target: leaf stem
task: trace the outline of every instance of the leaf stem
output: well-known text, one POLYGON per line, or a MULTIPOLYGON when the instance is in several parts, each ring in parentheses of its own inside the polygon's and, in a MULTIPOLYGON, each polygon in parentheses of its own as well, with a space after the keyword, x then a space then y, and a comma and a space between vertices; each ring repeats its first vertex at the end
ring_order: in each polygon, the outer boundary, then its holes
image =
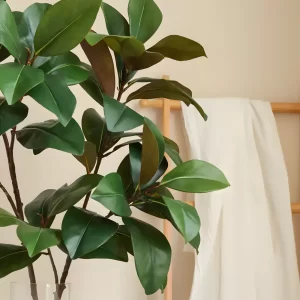
POLYGON ((49 247, 47 250, 51 264, 53 270, 55 282, 56 285, 60 284, 59 283, 59 279, 57 270, 53 257, 52 253, 49 247))
POLYGON ((15 215, 16 215, 17 218, 18 216, 18 212, 15 204, 11 196, 8 192, 6 188, 5 188, 1 182, 0 183, 0 189, 3 191, 7 198, 13 210, 15 215))

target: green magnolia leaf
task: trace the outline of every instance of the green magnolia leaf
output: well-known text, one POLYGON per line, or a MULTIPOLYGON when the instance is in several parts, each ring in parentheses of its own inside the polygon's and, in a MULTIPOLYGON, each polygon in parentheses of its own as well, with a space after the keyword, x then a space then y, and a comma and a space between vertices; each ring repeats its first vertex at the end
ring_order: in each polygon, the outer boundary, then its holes
POLYGON ((13 225, 18 225, 23 222, 21 221, 16 217, 7 211, 1 208, 0 209, 0 227, 7 227, 13 225))
POLYGON ((20 40, 14 16, 10 8, 6 2, 2 0, 0 0, 0 44, 4 46, 7 49, 10 54, 14 56, 17 60, 20 58, 22 50, 22 46, 20 40))
POLYGON ((4 60, 10 56, 10 54, 6 48, 2 45, 0 45, 0 62, 4 61, 4 60))
POLYGON ((100 0, 65 0, 58 2, 47 10, 38 27, 34 39, 34 43, 36 55, 43 56, 54 56, 62 54, 76 47, 84 38, 91 28, 95 20, 102 1, 100 0))
POLYGON ((82 132, 79 126, 73 118, 65 128, 58 120, 52 120, 46 121, 42 123, 37 123, 29 125, 18 131, 17 132, 17 138, 20 143, 26 148, 31 149, 40 149, 51 148, 59 150, 70 153, 76 155, 82 155, 84 151, 84 137, 82 132))
POLYGON ((129 56, 124 58, 127 68, 135 71, 144 69, 149 68, 156 64, 160 62, 164 59, 164 58, 163 54, 146 51, 139 56, 129 56))
POLYGON ((174 200, 170 198, 163 196, 163 200, 167 206, 174 221, 184 238, 186 242, 190 242, 199 234, 200 228, 200 219, 197 212, 195 208, 190 205, 178 200, 174 200))
POLYGON ((199 253, 199 249, 201 240, 199 232, 196 237, 191 241, 189 243, 196 251, 198 255, 199 253))
POLYGON ((61 234, 59 230, 50 229, 46 228, 40 228, 31 226, 25 223, 19 225, 17 229, 17 233, 18 237, 27 249, 28 253, 31 258, 35 256, 44 250, 57 245, 60 244, 61 238, 61 234))
POLYGON ((184 61, 194 59, 198 57, 206 56, 204 48, 198 43, 194 41, 184 37, 177 35, 171 35, 163 39, 148 50, 148 51, 162 54, 165 57, 180 61, 184 61))
POLYGON ((34 36, 35 34, 39 24, 46 11, 51 7, 51 5, 46 3, 34 3, 25 10, 22 14, 18 16, 18 20, 19 19, 17 23, 18 27, 18 32, 22 43, 30 50, 31 54, 31 57, 34 53, 34 42, 33 44, 34 36))
POLYGON ((54 220, 55 216, 52 216, 50 219, 47 214, 47 203, 56 190, 52 189, 48 189, 39 194, 34 200, 25 206, 25 215, 30 225, 37 227, 50 227, 52 224, 54 220))
POLYGON ((230 185, 222 171, 213 165, 204 161, 198 160, 190 160, 178 166, 165 175, 161 182, 161 185, 177 190, 185 192, 198 193, 205 193, 220 190, 226 188, 230 185))
POLYGON ((170 267, 171 257, 171 248, 165 236, 160 231, 148 224, 133 218, 123 218, 124 223, 130 232, 132 239, 135 263, 138 276, 144 288, 147 295, 153 294, 162 287, 170 267))
POLYGON ((117 172, 117 173, 121 176, 124 188, 125 194, 127 196, 131 195, 134 193, 134 189, 132 177, 131 172, 130 158, 128 154, 122 161, 119 166, 117 172))
POLYGON ((117 215, 126 217, 131 215, 131 210, 125 196, 125 193, 123 185, 121 176, 117 173, 112 173, 107 175, 102 179, 92 195, 92 198, 103 205, 108 209, 117 215))
POLYGON ((127 21, 124 16, 113 7, 110 5, 104 2, 102 2, 102 8, 105 19, 107 30, 110 35, 125 36, 129 36, 130 34, 129 25, 127 21))
POLYGON ((180 156, 179 152, 179 148, 177 144, 172 140, 165 137, 164 136, 165 144, 165 151, 176 165, 179 165, 183 163, 183 162, 180 156))
POLYGON ((128 262, 128 255, 126 247, 123 244, 122 237, 116 233, 112 238, 111 238, 104 244, 95 250, 81 257, 83 259, 110 259, 124 262, 128 262))
POLYGON ((101 87, 99 83, 93 70, 90 67, 90 71, 88 79, 85 81, 80 83, 80 85, 96 102, 102 106, 103 106, 103 95, 101 87))
POLYGON ((114 152, 115 152, 120 149, 124 147, 134 143, 138 143, 142 141, 141 139, 138 139, 134 140, 130 140, 126 142, 119 144, 118 145, 114 147, 112 151, 105 154, 105 156, 107 156, 114 152))
POLYGON ((89 142, 85 142, 85 148, 84 153, 80 156, 74 156, 86 169, 87 173, 90 174, 94 168, 97 160, 97 154, 96 147, 93 143, 89 142))
POLYGON ((7 244, 0 244, 0 278, 2 278, 14 272, 22 269, 30 265, 34 262, 39 258, 39 255, 35 256, 34 258, 30 258, 29 256, 26 248, 22 246, 11 245, 7 244))
POLYGON ((149 81, 152 82, 146 85, 129 95, 126 102, 130 102, 131 100, 138 99, 146 99, 165 98, 175 100, 183 101, 187 105, 192 104, 199 112, 204 119, 207 120, 207 116, 200 105, 192 97, 192 92, 186 87, 182 85, 176 81, 160 79, 143 78, 135 80, 130 84, 137 82, 145 82, 149 81))
POLYGON ((36 86, 44 81, 44 76, 43 71, 27 66, 22 65, 15 63, 8 63, 0 65, 0 89, 4 95, 7 102, 11 105, 21 100, 26 94, 29 91, 36 86))
POLYGON ((130 36, 122 36, 108 35, 98 34, 90 31, 86 37, 86 41, 92 46, 94 46, 100 42, 103 41, 107 44, 108 47, 116 53, 121 55, 122 57, 131 56, 140 56, 145 50, 143 43, 142 43, 134 37, 130 36))
POLYGON ((153 0, 130 0, 129 2, 128 11, 130 23, 130 34, 138 39, 144 43, 150 38, 152 37, 159 27, 162 21, 163 17, 161 11, 153 0))
POLYGON ((104 41, 100 41, 100 42, 93 46, 89 45, 87 41, 83 40, 81 43, 81 46, 90 62, 96 75, 97 80, 102 88, 103 92, 112 97, 114 96, 115 92, 115 74, 114 63, 110 51, 108 47, 104 41))
POLYGON ((98 185, 102 177, 101 175, 95 174, 88 174, 90 175, 85 175, 81 177, 74 182, 70 186, 66 185, 57 190, 52 196, 48 198, 44 204, 44 209, 48 218, 52 217, 67 210, 71 207, 78 203, 84 196, 98 185))
POLYGON ((118 224, 108 219, 89 211, 80 208, 72 207, 67 212, 63 220, 62 227, 62 234, 64 242, 68 250, 69 254, 72 259, 76 259, 97 249, 104 244, 117 232, 118 228, 118 224))
POLYGON ((147 188, 155 184, 160 177, 165 173, 168 168, 168 162, 166 158, 164 157, 157 170, 153 177, 152 177, 150 181, 149 181, 145 184, 141 186, 141 188, 142 190, 147 188))
POLYGON ((87 141, 91 142, 92 143, 96 146, 96 150, 98 154, 99 153, 101 149, 107 130, 105 121, 94 109, 90 108, 85 111, 82 118, 82 128, 87 141))
POLYGON ((135 188, 137 188, 138 187, 140 183, 141 171, 142 149, 142 145, 139 143, 129 144, 129 155, 130 161, 131 177, 135 188))
POLYGON ((46 74, 50 74, 56 77, 61 81, 64 81, 66 85, 74 85, 78 84, 87 80, 89 76, 89 70, 86 69, 79 59, 75 54, 71 52, 64 53, 66 54, 53 57, 42 64, 40 67, 46 74))
POLYGON ((20 102, 16 103, 13 105, 8 105, 6 101, 5 100, 0 98, 0 135, 1 135, 21 122, 27 117, 28 111, 28 107, 22 103, 20 102))
POLYGON ((130 108, 114 99, 107 96, 103 95, 104 110, 105 118, 107 122, 107 127, 109 131, 114 132, 126 131, 138 127, 144 123, 143 117, 130 108))
POLYGON ((140 183, 145 185, 153 177, 162 161, 164 156, 165 148, 165 144, 164 139, 160 131, 151 120, 144 118, 144 124, 142 140, 143 141, 142 156, 141 166, 140 183))
POLYGON ((53 75, 45 75, 45 81, 37 86, 31 90, 28 94, 30 96, 41 105, 56 115, 60 122, 63 126, 67 126, 71 119, 75 109, 76 105, 76 99, 74 95, 65 83, 60 79, 53 75))

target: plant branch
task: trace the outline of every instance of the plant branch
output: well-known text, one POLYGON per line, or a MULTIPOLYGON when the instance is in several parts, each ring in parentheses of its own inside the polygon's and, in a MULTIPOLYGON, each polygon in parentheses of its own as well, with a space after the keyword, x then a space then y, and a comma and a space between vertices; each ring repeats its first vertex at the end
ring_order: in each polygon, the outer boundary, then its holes
POLYGON ((15 215, 16 215, 17 218, 18 216, 18 212, 15 204, 11 196, 1 182, 0 183, 0 189, 3 191, 7 198, 13 210, 15 215))
MULTIPOLYGON (((20 195, 17 178, 15 165, 14 160, 14 152, 13 154, 16 131, 16 127, 14 127, 11 132, 11 141, 10 145, 6 134, 4 132, 3 136, 2 134, 6 151, 9 169, 11 179, 14 193, 15 196, 17 213, 19 219, 24 221, 23 204, 20 195)), ((33 300, 38 300, 38 295, 36 283, 36 279, 34 269, 32 264, 27 267, 28 269, 28 273, 31 285, 31 295, 33 300)))
MULTIPOLYGON (((96 168, 95 166, 94 174, 98 174, 101 163, 103 156, 101 153, 98 156, 97 161, 96 168)), ((88 192, 86 196, 84 201, 83 208, 86 209, 91 195, 91 191, 89 192, 88 192)))
POLYGON ((55 284, 58 285, 59 283, 59 279, 57 270, 53 257, 51 250, 48 248, 47 250, 51 264, 53 271, 55 280, 55 284))
POLYGON ((9 145, 8 139, 6 134, 3 134, 3 138, 5 146, 8 162, 11 180, 12 182, 13 190, 15 197, 16 205, 18 213, 19 218, 24 221, 23 205, 20 194, 17 178, 15 165, 14 158, 14 145, 16 132, 16 128, 12 128, 14 129, 11 132, 11 142, 9 145))

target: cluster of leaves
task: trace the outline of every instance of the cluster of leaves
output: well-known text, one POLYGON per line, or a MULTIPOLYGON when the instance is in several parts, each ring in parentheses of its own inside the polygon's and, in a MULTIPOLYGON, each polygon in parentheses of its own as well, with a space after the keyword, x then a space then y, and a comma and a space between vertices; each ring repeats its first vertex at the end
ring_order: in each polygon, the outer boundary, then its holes
MULTIPOLYGON (((190 90, 178 82, 149 78, 133 78, 139 70, 151 67, 166 58, 183 61, 205 56, 204 48, 195 41, 176 35, 170 35, 148 49, 143 45, 158 29, 162 21, 162 13, 153 0, 130 0, 128 8, 129 22, 116 9, 100 0, 63 0, 54 5, 35 3, 22 12, 12 12, 5 0, 0 0, 0 62, 12 55, 14 61, 0 64, 0 89, 4 96, 0 101, 0 134, 4 138, 17 206, 4 188, 16 215, 0 209, 0 227, 16 225, 21 246, 0 244, 0 278, 32 264, 44 253, 57 245, 68 257, 65 269, 70 267, 72 259, 110 259, 127 262, 129 254, 134 257, 137 273, 146 293, 151 294, 165 287, 171 259, 171 248, 166 238, 159 230, 131 215, 137 209, 153 216, 169 220, 180 234, 197 250, 200 243, 200 220, 195 209, 183 202, 174 199, 168 188, 184 192, 203 193, 224 189, 229 185, 224 175, 218 168, 204 161, 194 160, 182 162, 176 142, 164 137, 152 121, 142 116, 126 105, 136 99, 170 98, 194 105, 205 120, 207 115, 193 98, 190 90), (36 155, 49 148, 72 154, 83 165, 85 174, 70 185, 66 184, 57 189, 49 189, 42 192, 25 207, 25 219, 14 170, 13 151, 14 137, 24 147, 31 150, 36 155), (79 84, 104 110, 104 119, 95 109, 88 109, 83 113, 81 126, 72 118, 76 105, 76 99, 69 86, 79 84), (30 97, 55 115, 57 119, 33 124, 17 129, 17 125, 27 117, 28 109, 25 103, 30 97), (117 172, 102 176, 98 174, 101 161, 122 147, 129 147, 129 154, 122 160, 117 172), (98 34, 91 29, 101 7, 105 18, 108 34, 98 34), (86 209, 90 197, 110 211, 106 217, 86 209), (84 64, 71 50, 80 43, 91 65, 84 64), (147 83, 142 87, 130 94, 125 102, 121 101, 123 93, 137 82, 147 83), (65 212, 61 228, 51 228, 55 217, 65 212), (168 164, 166 152, 177 166, 165 175, 168 164), (143 125, 142 133, 128 131, 143 125), (109 219, 113 215, 121 218, 119 223, 109 219), (6 133, 10 130, 12 137, 9 145, 6 133), (78 202, 85 198, 83 208, 78 207, 78 202), (123 138, 136 137, 130 141, 122 142, 123 138)), ((66 278, 63 274, 60 284, 64 284, 66 278)))

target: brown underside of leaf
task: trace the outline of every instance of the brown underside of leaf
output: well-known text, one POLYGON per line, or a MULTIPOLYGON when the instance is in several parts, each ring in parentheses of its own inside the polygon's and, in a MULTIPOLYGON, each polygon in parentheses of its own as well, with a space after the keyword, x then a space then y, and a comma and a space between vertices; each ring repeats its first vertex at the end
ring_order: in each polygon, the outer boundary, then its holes
POLYGON ((81 43, 82 48, 90 62, 97 76, 99 82, 103 90, 103 92, 111 97, 114 97, 115 91, 115 72, 113 59, 109 49, 104 41, 100 42, 94 46, 89 45, 85 39, 81 43))

